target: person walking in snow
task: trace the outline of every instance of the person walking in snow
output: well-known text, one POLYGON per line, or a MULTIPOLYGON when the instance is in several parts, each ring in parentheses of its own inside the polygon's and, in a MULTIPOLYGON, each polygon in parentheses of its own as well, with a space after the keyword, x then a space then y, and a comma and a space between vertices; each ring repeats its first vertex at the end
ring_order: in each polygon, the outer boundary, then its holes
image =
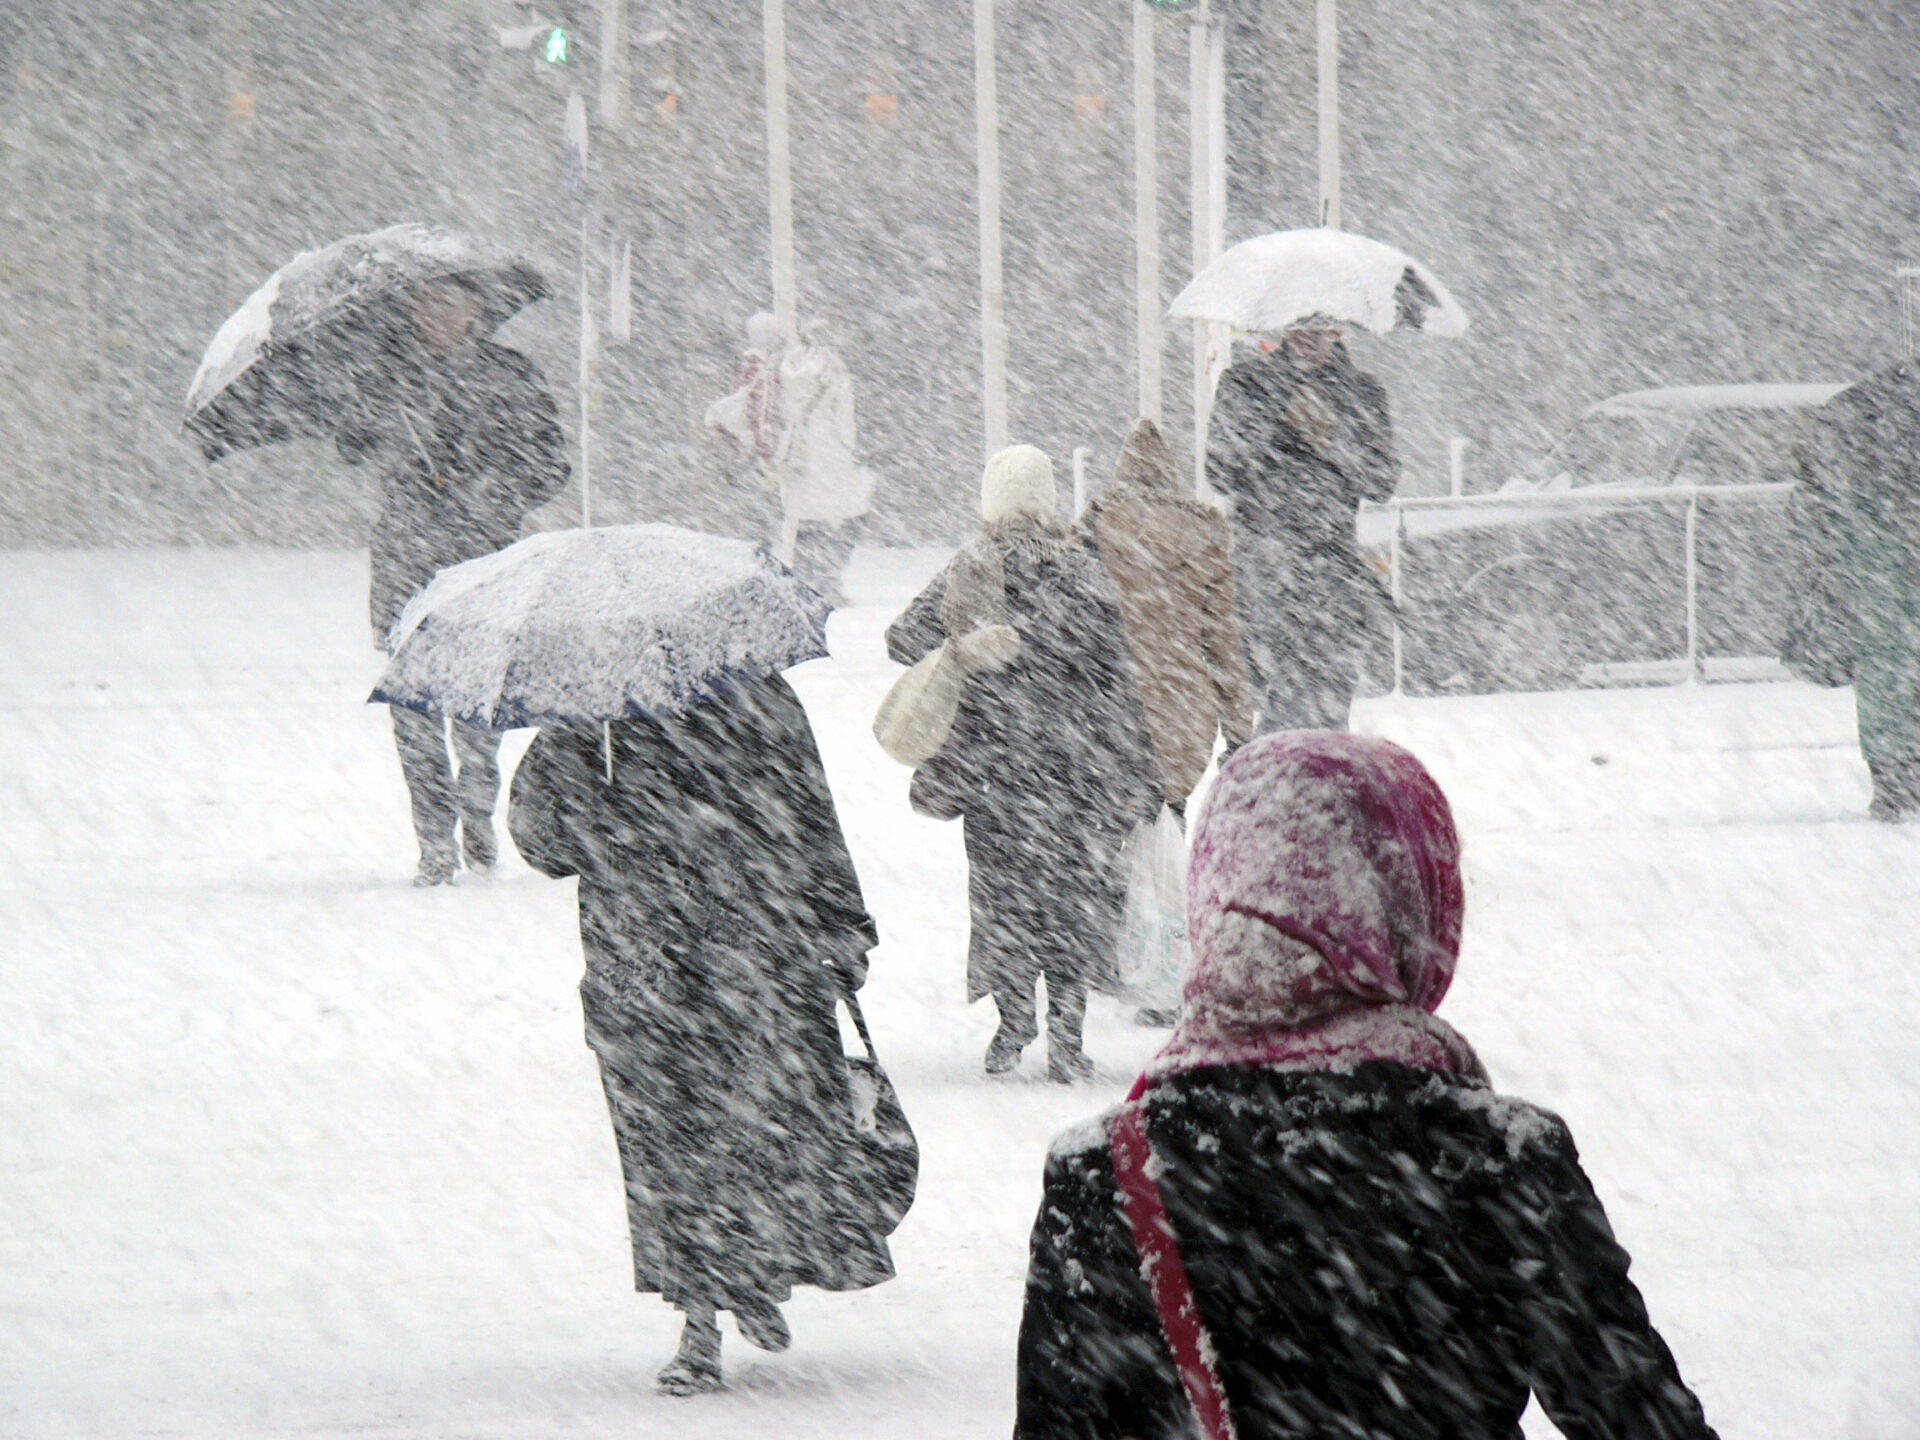
POLYGON ((1253 712, 1238 620, 1231 557, 1233 536, 1218 510, 1190 495, 1171 450, 1154 420, 1140 419, 1126 437, 1111 486, 1094 499, 1082 520, 1117 591, 1167 805, 1181 809, 1212 758, 1217 734, 1235 748, 1252 734, 1253 712))
POLYGON ((1358 502, 1390 498, 1398 476, 1387 398, 1378 380, 1354 366, 1334 325, 1311 318, 1289 329, 1280 345, 1238 360, 1221 375, 1212 411, 1206 471, 1210 485, 1232 497, 1237 592, 1260 729, 1346 727, 1373 606, 1384 602, 1358 554, 1355 527, 1358 502))
POLYGON ((772 468, 783 425, 779 376, 779 363, 792 340, 775 314, 759 311, 746 321, 746 344, 731 391, 706 409, 705 424, 728 439, 738 453, 749 461, 763 488, 773 490, 772 468))
POLYGON ((870 508, 872 475, 857 462, 855 405, 850 375, 837 350, 839 335, 834 322, 818 317, 803 327, 803 344, 785 351, 777 364, 781 429, 769 467, 781 493, 782 527, 776 551, 798 575, 836 604, 840 603, 840 578, 854 545, 854 522, 870 508))
POLYGON ((1190 890, 1194 955, 1181 1022, 1122 1106, 1054 1142, 1035 1228, 1018 1349, 1016 1440, 1119 1440, 1123 1437, 1515 1436, 1531 1391, 1566 1436, 1713 1440, 1714 1434, 1652 1323, 1564 1123, 1549 1112, 1493 1091, 1470 1044, 1434 1013, 1455 973, 1464 911, 1458 839, 1445 797, 1415 757, 1383 740, 1324 731, 1257 737, 1224 764, 1195 829, 1190 890))
POLYGON ((1047 981, 1048 1077, 1065 1084, 1092 1074, 1081 1040, 1088 987, 1115 983, 1114 944, 1125 896, 1117 865, 1119 849, 1135 824, 1158 813, 1162 794, 1116 597, 1098 561, 1059 522, 1052 463, 1042 450, 1022 444, 991 457, 982 480, 983 529, 886 632, 889 655, 910 666, 944 642, 996 625, 1010 625, 1019 636, 1018 655, 1001 670, 971 675, 947 743, 915 772, 910 795, 920 813, 963 820, 970 894, 969 1003, 992 994, 1000 1019, 984 1060, 988 1074, 1007 1073, 1037 1033, 1036 984, 1047 981))
POLYGON ((686 1316, 678 1354, 658 1375, 662 1390, 683 1395, 720 1388, 719 1310, 731 1310, 742 1335, 765 1350, 786 1349, 791 1334, 780 1308, 797 1284, 839 1291, 876 1285, 894 1274, 882 1221, 860 1185, 853 1103, 835 1014, 836 988, 859 989, 875 938, 804 709, 778 674, 703 703, 681 717, 542 729, 512 781, 511 834, 529 865, 552 877, 577 876, 587 1045, 597 1054, 623 1170, 636 1291, 658 1294, 686 1316))
POLYGON ((1808 563, 1830 564, 1837 573, 1807 576, 1802 591, 1832 597, 1822 648, 1841 658, 1837 673, 1819 678, 1855 685, 1859 745, 1872 777, 1871 816, 1892 822, 1920 815, 1920 370, 1905 360, 1852 387, 1829 404, 1830 419, 1815 442, 1796 501, 1808 563))
MULTIPOLYGON (((357 358, 356 398, 336 433, 336 444, 348 463, 377 463, 383 468, 382 501, 370 542, 370 617, 376 643, 381 643, 408 601, 442 568, 501 549, 517 540, 524 517, 562 488, 570 472, 556 402, 531 359, 482 338, 480 299, 456 276, 417 285, 401 319, 382 334, 372 353, 357 358)), ((498 735, 483 728, 453 722, 451 759, 447 720, 395 706, 390 711, 420 854, 416 885, 436 885, 452 879, 462 852, 470 869, 487 871, 497 858, 492 816, 498 793, 498 735)))

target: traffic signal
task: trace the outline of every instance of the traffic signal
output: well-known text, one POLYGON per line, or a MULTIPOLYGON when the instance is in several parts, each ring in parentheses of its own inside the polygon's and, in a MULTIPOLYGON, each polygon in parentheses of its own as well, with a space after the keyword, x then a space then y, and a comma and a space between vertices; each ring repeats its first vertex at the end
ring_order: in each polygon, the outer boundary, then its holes
POLYGON ((541 43, 540 54, 547 63, 557 65, 565 64, 569 60, 571 47, 570 36, 564 27, 554 25, 541 43))

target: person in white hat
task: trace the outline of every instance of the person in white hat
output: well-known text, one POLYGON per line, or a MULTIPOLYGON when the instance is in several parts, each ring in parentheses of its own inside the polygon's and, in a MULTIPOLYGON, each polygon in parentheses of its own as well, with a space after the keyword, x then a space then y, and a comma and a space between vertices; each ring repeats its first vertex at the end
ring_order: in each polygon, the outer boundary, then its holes
POLYGON ((1036 983, 1047 981, 1048 1078, 1068 1084, 1093 1073, 1081 1044, 1087 989, 1115 983, 1115 942, 1126 895, 1117 856, 1133 826, 1159 812, 1161 787, 1116 596, 1102 566, 1060 522, 1051 460, 1039 449, 1021 444, 995 453, 984 470, 981 496, 982 530, 888 630, 888 651, 896 662, 912 665, 942 643, 996 624, 1018 633, 1018 652, 1002 669, 972 674, 946 745, 916 771, 910 797, 921 814, 964 820, 970 891, 969 1002, 992 994, 1000 1022, 984 1059, 989 1075, 1010 1072, 1037 1031, 1036 983))

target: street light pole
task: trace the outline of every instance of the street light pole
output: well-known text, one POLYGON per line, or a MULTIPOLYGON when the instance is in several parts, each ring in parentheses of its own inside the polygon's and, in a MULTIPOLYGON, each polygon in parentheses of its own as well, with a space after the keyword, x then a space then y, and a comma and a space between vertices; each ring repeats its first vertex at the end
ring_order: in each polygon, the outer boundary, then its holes
POLYGON ((1338 84, 1338 31, 1337 0, 1317 0, 1318 122, 1320 184, 1320 223, 1327 228, 1337 229, 1342 227, 1340 131, 1338 84))
POLYGON ((994 0, 974 0, 975 81, 980 259, 982 368, 985 448, 989 456, 1008 445, 1008 423, 1006 389, 1007 342, 1001 237, 1001 185, 999 160, 994 0))
POLYGON ((771 277, 775 315, 788 336, 797 333, 797 290, 794 249, 788 111, 787 56, 784 18, 784 0, 763 0, 763 34, 771 244, 771 277))
POLYGON ((1136 332, 1139 416, 1162 422, 1162 333, 1157 163, 1156 22, 1148 0, 1133 0, 1133 91, 1135 170, 1136 332))
MULTIPOLYGON (((1193 272, 1197 275, 1221 254, 1224 247, 1225 209, 1225 138, 1224 107, 1225 25, 1213 15, 1211 0, 1200 0, 1190 32, 1189 119, 1191 146, 1191 225, 1193 272)), ((1205 478, 1207 436, 1215 379, 1225 366, 1230 337, 1227 327, 1195 320, 1193 334, 1193 389, 1195 493, 1203 497, 1208 493, 1205 478)))

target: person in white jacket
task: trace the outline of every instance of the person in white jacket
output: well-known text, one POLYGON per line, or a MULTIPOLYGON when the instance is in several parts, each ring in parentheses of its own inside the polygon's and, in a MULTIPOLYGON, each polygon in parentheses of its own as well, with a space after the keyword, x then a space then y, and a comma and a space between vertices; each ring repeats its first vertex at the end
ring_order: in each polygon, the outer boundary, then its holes
POLYGON ((838 604, 840 575, 854 546, 854 522, 869 510, 873 477, 856 459, 857 430, 851 378, 837 351, 838 329, 829 319, 813 319, 803 327, 801 344, 785 351, 778 366, 782 426, 770 470, 779 487, 783 517, 777 552, 798 575, 838 604))

